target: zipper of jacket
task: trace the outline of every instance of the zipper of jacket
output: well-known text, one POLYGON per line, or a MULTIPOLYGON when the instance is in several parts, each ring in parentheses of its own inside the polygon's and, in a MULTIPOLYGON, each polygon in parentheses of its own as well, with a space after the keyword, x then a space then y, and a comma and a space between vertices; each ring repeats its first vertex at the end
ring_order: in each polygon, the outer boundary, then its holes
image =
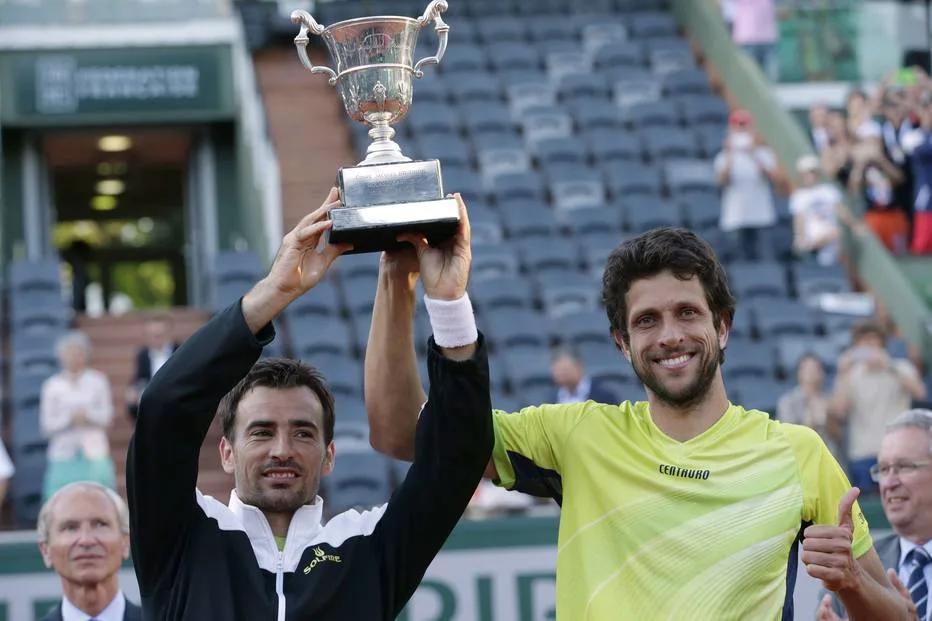
POLYGON ((278 610, 277 621, 285 621, 286 601, 283 585, 283 561, 284 551, 279 551, 276 569, 276 592, 278 600, 278 610))

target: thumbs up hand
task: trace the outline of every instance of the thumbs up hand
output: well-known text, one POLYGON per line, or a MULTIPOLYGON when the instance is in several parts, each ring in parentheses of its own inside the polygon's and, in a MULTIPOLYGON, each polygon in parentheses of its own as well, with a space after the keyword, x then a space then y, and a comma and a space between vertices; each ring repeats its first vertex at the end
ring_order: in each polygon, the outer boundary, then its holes
POLYGON ((853 529, 852 508, 859 494, 858 488, 852 488, 842 497, 839 506, 837 526, 827 525, 814 525, 807 527, 804 531, 802 560, 809 575, 822 581, 824 588, 833 592, 854 588, 857 584, 861 570, 852 553, 853 529))

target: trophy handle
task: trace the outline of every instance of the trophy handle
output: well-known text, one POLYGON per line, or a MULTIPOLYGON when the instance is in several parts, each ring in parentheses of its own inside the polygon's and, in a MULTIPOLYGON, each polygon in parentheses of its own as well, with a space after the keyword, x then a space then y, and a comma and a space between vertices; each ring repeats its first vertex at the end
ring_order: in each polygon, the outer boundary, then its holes
POLYGON ((431 0, 423 15, 416 20, 423 29, 431 21, 435 21, 435 31, 438 35, 438 49, 436 55, 424 58, 418 61, 414 66, 413 70, 415 77, 419 78, 423 77, 422 66, 430 64, 439 64, 445 53, 448 41, 448 35, 450 28, 442 19, 441 14, 447 10, 448 6, 447 0, 431 0))
POLYGON ((296 24, 300 24, 300 29, 299 33, 294 40, 300 61, 312 74, 323 73, 329 76, 329 85, 336 85, 338 75, 330 68, 326 66, 320 66, 314 65, 310 59, 306 49, 309 42, 308 31, 316 35, 320 35, 324 32, 325 28, 316 21, 311 14, 304 10, 299 9, 293 11, 291 15, 291 21, 296 24))

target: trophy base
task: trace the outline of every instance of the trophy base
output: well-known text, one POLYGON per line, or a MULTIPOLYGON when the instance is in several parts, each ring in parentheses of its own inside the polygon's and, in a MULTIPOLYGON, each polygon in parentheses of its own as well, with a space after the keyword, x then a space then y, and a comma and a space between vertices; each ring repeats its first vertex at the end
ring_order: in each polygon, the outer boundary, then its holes
POLYGON ((418 233, 424 236, 431 245, 436 245, 453 236, 459 227, 459 208, 456 200, 444 196, 439 160, 427 160, 355 166, 340 169, 337 181, 343 207, 329 211, 333 224, 328 233, 329 243, 350 243, 354 248, 346 254, 370 253, 401 248, 406 244, 397 241, 398 234, 407 233, 418 233))
POLYGON ((330 217, 334 224, 328 232, 328 242, 333 243, 350 243, 354 248, 345 254, 369 253, 402 248, 407 244, 396 240, 401 233, 420 233, 434 246, 453 236, 459 227, 459 207, 456 199, 443 199, 354 208, 344 207, 330 210, 330 217))

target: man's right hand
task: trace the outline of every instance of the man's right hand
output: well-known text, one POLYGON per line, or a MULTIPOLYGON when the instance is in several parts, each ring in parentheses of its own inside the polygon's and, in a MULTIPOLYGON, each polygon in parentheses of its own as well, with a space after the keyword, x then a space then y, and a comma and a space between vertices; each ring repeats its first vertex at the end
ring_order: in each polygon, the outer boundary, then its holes
POLYGON ((843 619, 836 614, 832 607, 832 597, 830 594, 826 594, 822 599, 818 608, 817 611, 816 621, 843 621, 843 619))
POLYGON ((292 302, 320 282, 336 258, 351 249, 352 245, 344 244, 337 245, 327 244, 318 250, 322 235, 333 226, 328 216, 329 210, 341 206, 337 189, 332 187, 328 197, 318 209, 304 217, 292 231, 285 235, 268 275, 242 298, 242 312, 251 331, 256 333, 274 319, 292 302))

